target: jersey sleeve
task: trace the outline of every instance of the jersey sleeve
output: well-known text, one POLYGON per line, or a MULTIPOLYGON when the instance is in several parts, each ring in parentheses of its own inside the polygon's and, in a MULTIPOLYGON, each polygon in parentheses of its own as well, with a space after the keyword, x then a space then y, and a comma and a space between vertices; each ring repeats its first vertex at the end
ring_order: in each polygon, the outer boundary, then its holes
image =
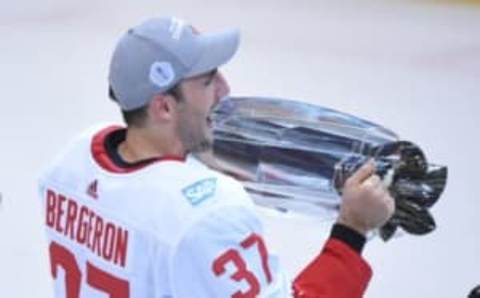
POLYGON ((172 255, 170 265, 171 285, 173 297, 183 298, 190 297, 226 297, 243 298, 266 297, 291 297, 291 283, 279 266, 277 258, 269 252, 264 242, 260 223, 254 214, 246 208, 228 206, 210 213, 201 220, 196 222, 182 238, 179 242, 172 255))
POLYGON ((293 284, 294 294, 296 298, 357 298, 362 297, 372 276, 372 271, 369 265, 360 255, 361 247, 364 244, 357 245, 355 232, 349 232, 347 228, 341 226, 335 225, 332 230, 332 235, 326 243, 321 253, 298 275, 293 284))

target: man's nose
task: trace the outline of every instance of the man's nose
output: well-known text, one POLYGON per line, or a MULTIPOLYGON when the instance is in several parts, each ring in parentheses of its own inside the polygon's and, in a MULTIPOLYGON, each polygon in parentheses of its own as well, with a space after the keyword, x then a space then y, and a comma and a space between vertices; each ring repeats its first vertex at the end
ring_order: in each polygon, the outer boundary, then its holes
POLYGON ((217 100, 219 100, 226 96, 230 93, 230 89, 229 85, 227 81, 221 72, 217 72, 216 77, 216 94, 217 100))

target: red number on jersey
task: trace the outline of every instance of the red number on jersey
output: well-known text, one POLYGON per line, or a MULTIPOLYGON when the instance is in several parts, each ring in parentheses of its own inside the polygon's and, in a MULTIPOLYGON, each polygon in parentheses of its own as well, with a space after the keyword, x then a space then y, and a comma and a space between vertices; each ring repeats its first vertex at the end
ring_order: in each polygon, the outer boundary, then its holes
POLYGON ((109 294, 110 298, 129 298, 129 283, 126 281, 118 278, 102 270, 87 262, 87 283, 92 286, 92 287, 109 294))
POLYGON ((230 249, 219 257, 215 261, 213 265, 213 269, 216 275, 219 276, 224 274, 226 269, 226 264, 230 262, 234 264, 237 270, 234 274, 229 277, 237 282, 244 280, 247 282, 250 287, 248 292, 244 293, 240 291, 235 292, 232 296, 232 298, 255 298, 259 294, 260 290, 260 285, 257 279, 253 273, 247 270, 247 267, 244 261, 240 255, 236 250, 230 249))
MULTIPOLYGON (((80 294, 80 289, 82 274, 74 255, 66 248, 55 242, 51 242, 49 250, 50 251, 51 269, 52 275, 56 280, 57 276, 57 269, 60 265, 65 271, 65 278, 66 298, 79 298, 80 294)), ((129 285, 128 281, 120 279, 100 269, 88 262, 86 271, 87 275, 87 283, 94 288, 108 294, 110 298, 129 298, 129 285)))
POLYGON ((51 265, 51 271, 52 275, 56 280, 57 276, 57 269, 60 265, 65 271, 65 278, 66 298, 77 298, 79 297, 81 281, 81 272, 78 266, 74 255, 69 251, 62 246, 52 241, 49 248, 51 265))
POLYGON ((263 240, 260 236, 256 234, 253 234, 247 238, 243 241, 241 242, 241 246, 246 249, 247 249, 256 244, 261 258, 262 264, 263 269, 268 283, 272 281, 271 273, 268 264, 268 253, 265 244, 263 240))
MULTIPOLYGON (((252 272, 248 270, 247 265, 237 250, 229 249, 215 260, 213 264, 213 270, 216 276, 220 276, 225 273, 227 264, 231 263, 235 266, 236 270, 230 277, 233 280, 237 282, 246 281, 249 286, 248 292, 244 292, 238 291, 236 292, 230 297, 235 298, 255 298, 260 292, 260 284, 256 276, 252 272)), ((256 234, 252 234, 244 240, 241 243, 242 248, 247 249, 256 244, 260 255, 264 272, 268 283, 272 281, 271 273, 268 264, 268 253, 262 238, 256 234)))

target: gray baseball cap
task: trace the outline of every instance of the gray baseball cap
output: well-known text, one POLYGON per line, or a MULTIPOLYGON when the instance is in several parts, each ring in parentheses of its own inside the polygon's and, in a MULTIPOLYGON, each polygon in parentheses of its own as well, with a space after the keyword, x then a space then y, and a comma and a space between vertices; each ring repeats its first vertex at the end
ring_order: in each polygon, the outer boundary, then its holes
POLYGON ((231 29, 216 33, 200 33, 184 21, 173 17, 162 17, 150 19, 129 30, 122 36, 117 44, 112 56, 109 73, 109 82, 116 99, 122 110, 129 111, 143 106, 149 102, 155 94, 162 93, 172 88, 181 80, 212 71, 230 60, 238 49, 240 35, 238 29, 231 29))

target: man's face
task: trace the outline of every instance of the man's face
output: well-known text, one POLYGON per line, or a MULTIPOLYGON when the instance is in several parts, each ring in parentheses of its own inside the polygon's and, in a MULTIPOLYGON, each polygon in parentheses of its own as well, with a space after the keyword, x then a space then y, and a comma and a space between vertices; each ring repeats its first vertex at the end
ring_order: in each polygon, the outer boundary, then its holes
POLYGON ((229 94, 229 87, 225 79, 220 72, 212 71, 212 72, 184 80, 180 85, 180 91, 184 99, 178 103, 178 119, 177 132, 187 152, 201 152, 207 150, 212 146, 213 138, 211 127, 212 123, 210 117, 211 112, 217 103, 225 96, 229 94))

